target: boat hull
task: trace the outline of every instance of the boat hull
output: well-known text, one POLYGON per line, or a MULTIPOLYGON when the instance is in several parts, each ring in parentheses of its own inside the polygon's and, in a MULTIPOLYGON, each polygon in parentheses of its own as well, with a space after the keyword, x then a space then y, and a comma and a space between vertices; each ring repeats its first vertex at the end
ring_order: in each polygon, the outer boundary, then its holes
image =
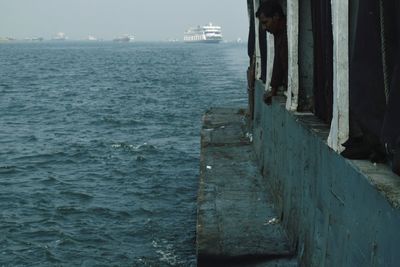
POLYGON ((186 43, 207 43, 212 44, 219 43, 222 41, 220 40, 196 40, 192 41, 183 41, 186 43))

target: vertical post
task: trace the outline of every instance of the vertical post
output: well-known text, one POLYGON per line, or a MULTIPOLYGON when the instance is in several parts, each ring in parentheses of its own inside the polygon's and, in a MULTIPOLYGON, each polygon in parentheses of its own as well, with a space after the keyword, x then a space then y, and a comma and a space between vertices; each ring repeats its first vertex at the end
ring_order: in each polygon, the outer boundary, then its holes
POLYGON ((274 47, 274 35, 267 32, 266 35, 267 54, 266 71, 266 76, 265 91, 268 91, 270 86, 272 75, 273 68, 274 62, 274 56, 275 52, 274 47))
POLYGON ((349 133, 349 65, 348 42, 348 15, 349 5, 348 0, 331 0, 332 19, 333 41, 333 116, 328 141, 328 145, 337 152, 341 152, 343 149, 342 144, 348 139, 349 133))
MULTIPOLYGON (((259 41, 259 23, 258 19, 256 19, 254 20, 255 26, 255 47, 256 61, 256 65, 255 69, 256 73, 256 79, 260 79, 261 77, 261 55, 259 41)), ((260 0, 253 0, 254 12, 254 16, 255 18, 255 14, 258 9, 260 0)))
POLYGON ((287 94, 286 109, 290 111, 296 111, 298 106, 299 84, 299 78, 298 55, 298 46, 299 24, 299 0, 292 0, 287 2, 287 23, 288 45, 288 75, 287 94))

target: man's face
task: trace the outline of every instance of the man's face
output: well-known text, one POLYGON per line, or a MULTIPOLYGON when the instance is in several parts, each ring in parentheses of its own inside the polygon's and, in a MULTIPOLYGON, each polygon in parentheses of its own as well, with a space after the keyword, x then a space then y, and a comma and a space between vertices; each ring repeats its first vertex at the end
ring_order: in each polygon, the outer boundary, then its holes
POLYGON ((277 24, 279 17, 276 15, 272 17, 266 17, 262 12, 259 16, 259 21, 262 26, 263 30, 265 30, 271 33, 273 33, 276 31, 277 25, 277 24))

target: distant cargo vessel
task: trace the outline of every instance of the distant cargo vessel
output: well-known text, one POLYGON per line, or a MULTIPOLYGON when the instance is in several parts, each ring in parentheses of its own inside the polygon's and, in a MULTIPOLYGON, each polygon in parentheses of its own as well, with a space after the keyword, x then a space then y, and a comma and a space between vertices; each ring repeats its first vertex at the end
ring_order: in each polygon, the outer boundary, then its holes
POLYGON ((198 26, 195 28, 191 28, 187 30, 184 34, 184 42, 190 43, 194 42, 199 43, 218 43, 222 41, 221 27, 212 25, 212 23, 207 24, 209 25, 202 26, 198 26))

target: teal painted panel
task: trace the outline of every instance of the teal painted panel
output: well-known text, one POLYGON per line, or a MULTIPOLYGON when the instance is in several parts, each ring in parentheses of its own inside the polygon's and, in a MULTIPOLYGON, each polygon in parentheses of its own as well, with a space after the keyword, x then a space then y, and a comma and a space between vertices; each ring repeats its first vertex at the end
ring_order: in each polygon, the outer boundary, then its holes
POLYGON ((400 247, 400 213, 398 208, 400 201, 400 178, 391 173, 385 165, 373 165, 368 162, 346 160, 328 147, 326 141, 330 128, 312 115, 291 113, 286 111, 283 99, 276 98, 270 107, 261 102, 265 85, 257 80, 256 86, 255 117, 253 125, 253 145, 258 159, 259 167, 264 176, 262 181, 267 184, 292 244, 297 246, 298 257, 303 266, 399 266, 400 256, 396 248, 400 247))

